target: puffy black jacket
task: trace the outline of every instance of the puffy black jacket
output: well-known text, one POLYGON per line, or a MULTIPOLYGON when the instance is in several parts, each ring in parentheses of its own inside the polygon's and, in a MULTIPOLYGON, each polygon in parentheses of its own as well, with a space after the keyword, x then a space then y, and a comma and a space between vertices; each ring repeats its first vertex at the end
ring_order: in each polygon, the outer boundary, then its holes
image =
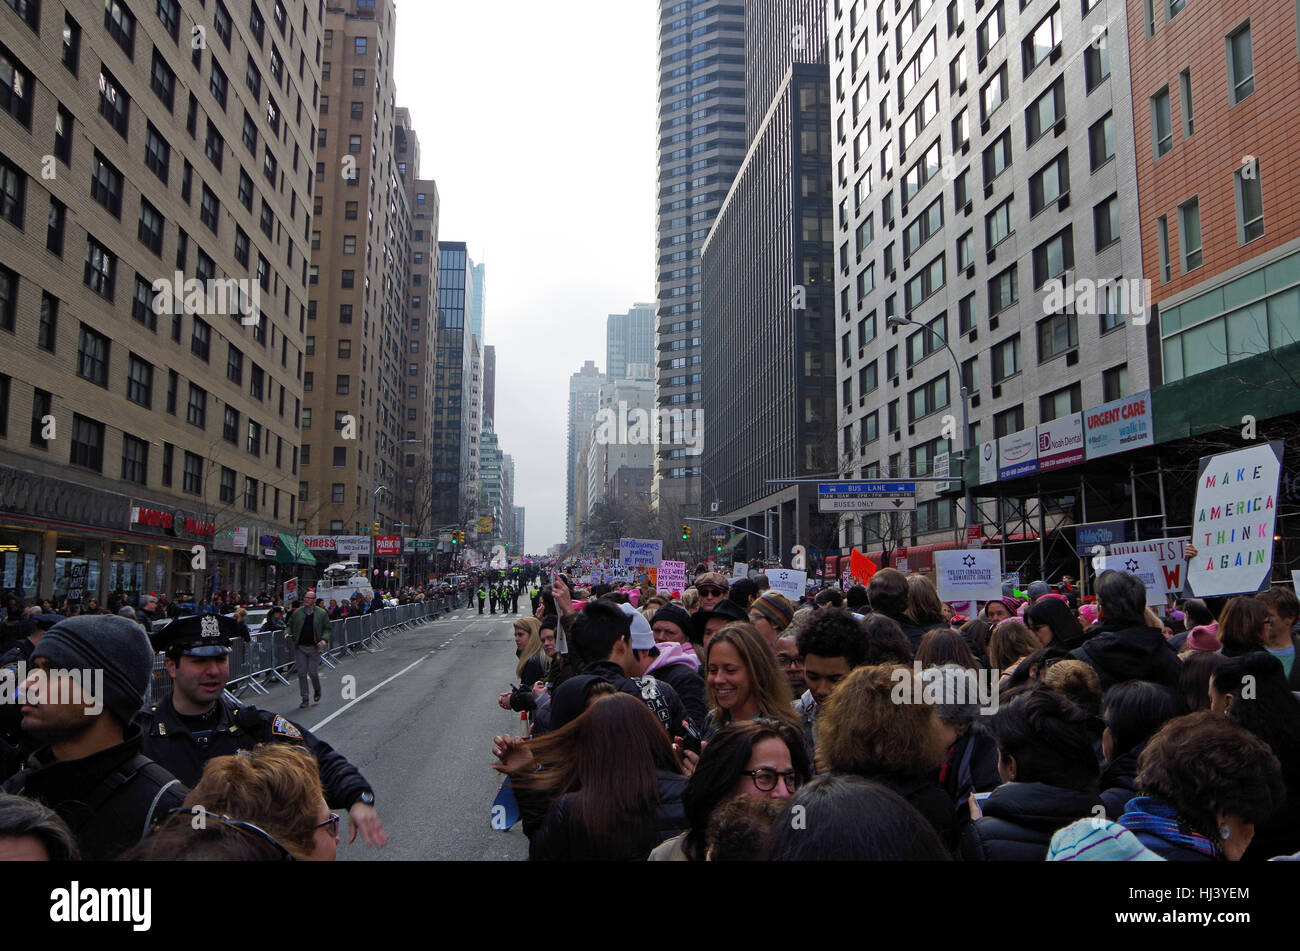
POLYGON ((1142 626, 1124 627, 1101 625, 1097 633, 1071 654, 1075 657, 1088 663, 1097 671, 1103 691, 1116 684, 1134 680, 1145 680, 1164 685, 1176 691, 1183 664, 1165 639, 1160 629, 1142 626))
POLYGON ((1003 783, 997 767, 997 749, 996 740, 980 722, 976 720, 967 732, 959 737, 950 750, 941 776, 940 785, 952 800, 959 816, 963 811, 968 816, 967 798, 971 792, 990 792, 1003 783))
POLYGON ((1117 757, 1105 766, 1101 778, 1101 796, 1108 818, 1114 821, 1124 814, 1128 802, 1137 795, 1135 781, 1138 768, 1138 758, 1148 743, 1144 742, 1128 752, 1117 757))
POLYGON ((1060 829, 1079 819, 1094 815, 1094 808, 1102 803, 1098 795, 1038 783, 1011 782, 998 787, 982 804, 983 817, 972 821, 962 834, 961 857, 969 861, 1044 861, 1052 836, 1060 829))
POLYGON ((565 794, 551 807, 538 831, 530 841, 530 861, 644 861, 659 843, 676 835, 687 827, 682 798, 686 780, 682 775, 658 770, 659 802, 650 831, 641 841, 630 841, 623 837, 601 842, 593 842, 584 833, 573 813, 574 804, 581 792, 565 794))
MULTIPOLYGON (((701 732, 709 711, 705 693, 705 684, 696 671, 683 664, 671 664, 654 670, 651 675, 663 684, 669 685, 678 696, 685 711, 686 717, 690 719, 697 733, 701 732)), ((677 736, 681 735, 680 723, 671 735, 677 736)))

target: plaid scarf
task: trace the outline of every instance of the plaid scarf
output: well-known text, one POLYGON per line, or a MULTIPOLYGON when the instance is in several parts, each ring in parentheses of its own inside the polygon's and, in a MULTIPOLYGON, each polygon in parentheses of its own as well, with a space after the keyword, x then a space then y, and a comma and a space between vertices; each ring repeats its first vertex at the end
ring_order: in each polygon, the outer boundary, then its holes
POLYGON ((1181 823, 1175 807, 1165 800, 1153 797, 1137 797, 1129 801, 1125 814, 1118 820, 1119 824, 1133 831, 1147 834, 1176 846, 1188 848, 1216 859, 1223 859, 1223 854, 1218 844, 1210 839, 1186 829, 1181 823))

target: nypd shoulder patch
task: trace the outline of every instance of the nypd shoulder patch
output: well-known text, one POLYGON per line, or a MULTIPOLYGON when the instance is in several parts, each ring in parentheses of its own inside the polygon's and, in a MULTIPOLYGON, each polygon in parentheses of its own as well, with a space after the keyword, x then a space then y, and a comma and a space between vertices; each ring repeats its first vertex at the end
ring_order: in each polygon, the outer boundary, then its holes
POLYGON ((281 736, 299 740, 303 739, 301 731, 296 726, 281 715, 276 715, 272 724, 272 734, 275 736, 281 736))

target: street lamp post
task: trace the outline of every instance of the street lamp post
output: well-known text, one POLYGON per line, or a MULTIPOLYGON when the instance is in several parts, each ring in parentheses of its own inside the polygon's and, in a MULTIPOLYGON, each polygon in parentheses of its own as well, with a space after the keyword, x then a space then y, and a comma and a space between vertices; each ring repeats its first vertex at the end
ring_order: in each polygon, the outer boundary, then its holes
POLYGON ((960 394, 962 406, 961 452, 965 510, 965 521, 968 541, 970 528, 974 523, 974 513, 972 492, 967 472, 967 466, 969 451, 969 392, 963 376, 960 361, 945 339, 932 328, 907 318, 891 317, 887 320, 887 327, 915 326, 919 327, 935 336, 953 359, 957 374, 957 379, 960 384, 960 394))

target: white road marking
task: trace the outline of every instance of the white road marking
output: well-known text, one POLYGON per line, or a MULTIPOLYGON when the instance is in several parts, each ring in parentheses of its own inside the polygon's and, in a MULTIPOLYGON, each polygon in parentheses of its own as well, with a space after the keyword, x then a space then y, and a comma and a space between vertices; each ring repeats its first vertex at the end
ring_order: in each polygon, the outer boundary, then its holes
MULTIPOLYGON (((355 699, 346 704, 309 729, 313 733, 317 732, 352 707, 369 697, 388 684, 400 677, 428 659, 438 649, 434 649, 420 658, 355 699)), ((467 628, 458 633, 438 648, 444 647, 461 634, 466 633, 467 628)))

